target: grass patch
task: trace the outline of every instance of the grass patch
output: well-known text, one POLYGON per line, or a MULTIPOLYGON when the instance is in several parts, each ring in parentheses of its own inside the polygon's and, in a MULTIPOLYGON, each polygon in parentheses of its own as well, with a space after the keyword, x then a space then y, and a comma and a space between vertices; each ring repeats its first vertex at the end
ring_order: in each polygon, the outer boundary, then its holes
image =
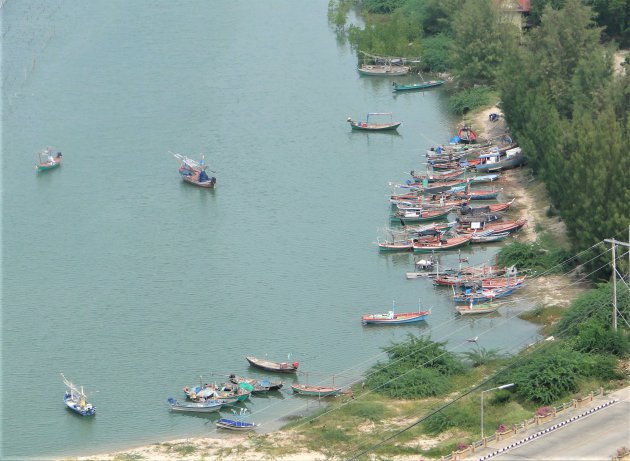
POLYGON ((142 455, 137 453, 123 453, 121 454, 115 455, 114 460, 119 461, 127 461, 142 460, 146 458, 142 455))
POLYGON ((557 322, 562 316, 567 309, 556 305, 548 306, 538 305, 533 309, 519 314, 519 318, 540 325, 551 325, 557 322))
POLYGON ((197 447, 195 445, 191 444, 184 444, 180 445, 176 445, 173 449, 175 452, 182 456, 187 456, 192 454, 196 452, 197 451, 197 447))

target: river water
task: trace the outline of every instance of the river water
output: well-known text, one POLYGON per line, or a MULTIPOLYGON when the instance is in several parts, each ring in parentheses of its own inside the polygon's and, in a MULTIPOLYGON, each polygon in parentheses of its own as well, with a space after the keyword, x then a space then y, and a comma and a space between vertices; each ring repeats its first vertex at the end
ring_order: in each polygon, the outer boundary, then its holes
MULTIPOLYGON (((387 225, 389 181, 403 181, 406 171, 421 168, 422 154, 429 146, 450 140, 457 121, 446 111, 444 90, 393 96, 389 79, 359 77, 354 53, 327 23, 327 2, 253 2, 83 0, 7 1, 2 6, 2 351, 2 459, 30 459, 98 453, 176 438, 214 434, 214 417, 194 417, 168 412, 166 397, 182 398, 182 386, 220 380, 230 373, 263 377, 247 366, 245 355, 300 361, 301 383, 349 383, 382 356, 380 348, 411 334, 428 334, 462 352, 466 338, 482 334, 483 347, 513 349, 536 335, 536 327, 514 318, 514 309, 483 319, 457 318, 448 290, 435 290, 428 280, 405 280, 413 264, 413 255, 379 255, 374 244, 378 229, 387 225), (434 311, 425 324, 390 328, 366 328, 360 324, 360 314, 387 311, 394 299, 399 309, 416 307, 419 300, 434 311), (218 179, 217 190, 202 190, 181 182, 170 150, 196 156, 203 151, 218 179), (61 372, 84 387, 98 409, 96 418, 81 418, 63 409, 61 372), (391 111, 403 124, 398 134, 351 133, 346 117, 363 118, 370 111, 391 111), (64 153, 61 169, 38 174, 34 170, 35 152, 49 144, 64 153)), ((265 430, 282 425, 289 415, 303 412, 309 400, 297 399, 286 389, 269 397, 253 399, 246 405, 265 430)), ((490 246, 462 252, 477 263, 492 258, 498 248, 490 246)), ((442 256, 442 264, 456 264, 457 255, 442 256)))

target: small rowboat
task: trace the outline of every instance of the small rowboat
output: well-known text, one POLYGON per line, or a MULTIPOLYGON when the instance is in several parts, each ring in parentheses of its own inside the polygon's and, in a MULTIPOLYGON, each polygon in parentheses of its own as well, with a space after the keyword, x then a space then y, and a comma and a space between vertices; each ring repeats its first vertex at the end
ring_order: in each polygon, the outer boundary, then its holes
POLYGON ((233 420, 225 418, 220 418, 216 423, 217 428, 232 430, 237 431, 250 431, 255 429, 259 424, 242 421, 237 420, 233 420))
POLYGON ((269 371, 285 373, 296 373, 299 366, 299 362, 287 363, 289 362, 275 362, 267 360, 261 359, 251 356, 247 356, 246 359, 250 364, 250 365, 269 371))
POLYGON ((49 147, 39 152, 38 152, 36 160, 36 169, 38 172, 45 171, 59 167, 61 164, 62 156, 62 152, 57 152, 55 156, 53 147, 49 147))
POLYGON ((298 384, 293 383, 291 387, 294 393, 307 396, 325 397, 338 396, 341 392, 341 387, 318 386, 298 384))
POLYGON ((392 65, 390 61, 387 65, 370 65, 364 64, 359 67, 358 70, 361 75, 372 76, 400 76, 408 74, 410 70, 410 66, 398 65, 392 65))
MULTIPOLYGON (((518 231, 527 224, 527 219, 520 219, 518 220, 502 222, 494 222, 488 223, 483 225, 483 229, 484 235, 492 235, 504 233, 513 233, 518 231)), ((465 233, 472 234, 480 229, 465 229, 461 231, 465 233)))
POLYGON ((510 234, 509 232, 503 232, 494 234, 492 233, 483 232, 478 234, 473 232, 471 242, 472 244, 489 243, 500 241, 502 241, 508 238, 510 234))
POLYGON ((407 241, 381 242, 377 242, 378 248, 379 246, 379 251, 384 252, 396 252, 411 251, 413 247, 413 243, 412 240, 405 240, 407 241))
POLYGON ((361 319, 363 325, 397 325, 417 322, 425 320, 431 312, 431 309, 422 311, 419 305, 418 312, 395 313, 395 305, 393 302, 392 310, 384 314, 367 314, 362 316, 361 319))
POLYGON ((167 400, 169 406, 172 411, 185 412, 203 413, 218 412, 224 403, 218 400, 208 400, 201 402, 180 402, 170 396, 167 400))
POLYGON ((467 196, 468 196, 470 200, 489 200, 496 199, 498 195, 503 189, 493 190, 471 190, 467 192, 467 196))
POLYGON ((414 246, 413 249, 414 253, 429 253, 433 251, 447 251, 461 247, 470 243, 472 239, 472 236, 459 236, 446 239, 441 239, 430 242, 414 242, 414 246))
POLYGON ((352 129, 360 131, 371 131, 375 132, 386 131, 391 131, 396 130, 403 122, 394 122, 392 119, 392 113, 388 112, 382 113, 368 113, 365 122, 357 121, 353 121, 349 116, 346 122, 350 123, 352 129), (381 123, 376 123, 370 122, 370 117, 374 118, 374 116, 389 116, 389 122, 381 123))
POLYGON ((430 81, 426 81, 421 83, 406 85, 402 85, 395 83, 397 82, 392 82, 393 90, 395 92, 416 91, 434 87, 439 86, 446 82, 443 80, 432 80, 430 81))

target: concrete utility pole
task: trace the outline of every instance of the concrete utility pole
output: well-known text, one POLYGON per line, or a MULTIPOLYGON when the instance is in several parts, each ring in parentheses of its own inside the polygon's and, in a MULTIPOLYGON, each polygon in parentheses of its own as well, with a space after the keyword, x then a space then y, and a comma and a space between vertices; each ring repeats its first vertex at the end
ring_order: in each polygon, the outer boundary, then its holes
MULTIPOLYGON (((616 281, 616 250, 615 252, 616 245, 624 246, 630 248, 630 243, 618 241, 614 239, 606 239, 603 241, 611 243, 612 247, 612 257, 613 279, 613 310, 612 325, 614 330, 617 331, 617 304, 616 281)), ((629 228, 629 235, 630 233, 630 226, 629 228)))

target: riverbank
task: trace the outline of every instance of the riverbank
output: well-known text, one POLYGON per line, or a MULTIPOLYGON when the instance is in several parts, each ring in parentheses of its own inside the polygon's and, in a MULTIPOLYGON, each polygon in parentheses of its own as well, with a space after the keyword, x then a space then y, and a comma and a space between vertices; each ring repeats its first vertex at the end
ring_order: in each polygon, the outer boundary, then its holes
MULTIPOLYGON (((113 453, 75 458, 80 461, 97 460, 110 461, 140 459, 166 461, 177 459, 258 460, 272 459, 283 461, 300 461, 329 459, 334 453, 328 453, 326 447, 313 448, 306 437, 297 430, 290 429, 258 434, 210 434, 206 437, 185 438, 162 442, 113 453)), ((506 196, 516 198, 514 209, 511 213, 514 218, 527 218, 529 223, 518 238, 530 242, 539 239, 543 232, 559 242, 564 242, 564 225, 558 217, 547 215, 548 203, 543 184, 532 178, 527 168, 502 172, 499 184, 506 196)), ((534 298, 537 304, 565 308, 585 287, 576 283, 567 276, 547 276, 536 278, 536 288, 526 288, 525 296, 534 298)), ((466 122, 472 125, 481 137, 490 138, 507 132, 503 118, 496 122, 489 122, 489 113, 501 113, 496 106, 475 113, 466 122)), ((432 438, 414 439, 414 444, 425 449, 435 447, 450 437, 454 439, 459 436, 451 432, 432 438)), ((400 416, 388 419, 387 425, 403 426, 413 419, 400 416)), ((374 429, 368 421, 365 426, 348 430, 370 432, 374 429)), ((409 403, 390 401, 387 408, 405 407, 409 403)), ((417 459, 417 456, 397 455, 394 459, 401 461, 417 459)))

